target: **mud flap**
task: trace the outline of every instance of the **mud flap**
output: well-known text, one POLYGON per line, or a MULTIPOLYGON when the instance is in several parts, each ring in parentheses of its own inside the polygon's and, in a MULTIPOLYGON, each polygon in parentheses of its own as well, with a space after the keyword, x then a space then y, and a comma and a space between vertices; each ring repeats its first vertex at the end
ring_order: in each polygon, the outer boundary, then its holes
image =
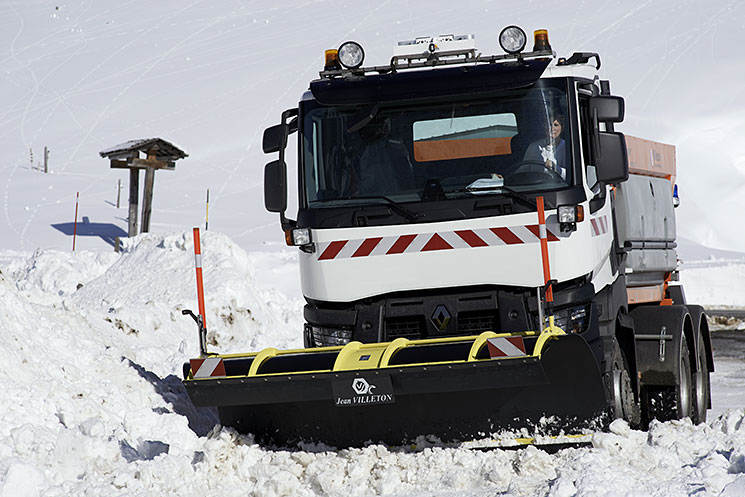
POLYGON ((293 446, 300 442, 323 443, 337 447, 358 446, 380 442, 392 445, 407 445, 420 436, 433 436, 445 442, 464 441, 487 437, 500 431, 540 425, 548 433, 594 427, 607 405, 598 365, 586 341, 579 335, 567 335, 549 341, 541 356, 452 363, 379 368, 367 370, 189 380, 184 382, 193 403, 198 406, 217 406, 222 425, 233 427, 243 433, 252 433, 261 444, 279 446, 293 446))

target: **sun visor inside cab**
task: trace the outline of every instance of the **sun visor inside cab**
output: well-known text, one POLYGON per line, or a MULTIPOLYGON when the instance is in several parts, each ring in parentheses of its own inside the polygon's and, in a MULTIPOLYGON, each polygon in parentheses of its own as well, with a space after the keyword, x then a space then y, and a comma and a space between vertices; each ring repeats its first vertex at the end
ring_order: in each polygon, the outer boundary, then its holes
POLYGON ((414 70, 401 70, 390 73, 315 80, 310 83, 310 89, 316 101, 324 105, 360 105, 380 102, 419 99, 466 94, 473 95, 528 86, 538 80, 550 62, 549 58, 504 63, 482 64, 469 66, 449 67, 426 71, 414 70))

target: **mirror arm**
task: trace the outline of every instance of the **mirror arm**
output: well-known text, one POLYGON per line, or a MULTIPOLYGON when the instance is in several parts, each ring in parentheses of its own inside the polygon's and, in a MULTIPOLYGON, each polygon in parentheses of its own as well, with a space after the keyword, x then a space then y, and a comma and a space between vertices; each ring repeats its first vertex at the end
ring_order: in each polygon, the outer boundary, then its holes
MULTIPOLYGON (((290 135, 298 130, 298 121, 299 109, 297 108, 287 110, 282 113, 281 120, 282 124, 286 124, 287 134, 290 135), (292 119, 288 122, 291 117, 292 119)), ((285 211, 284 210, 279 213, 281 227, 283 231, 294 229, 297 225, 295 220, 288 219, 285 215, 285 211)), ((286 164, 285 158, 286 150, 286 146, 279 149, 279 160, 286 164)), ((287 181, 285 178, 285 189, 287 185, 287 181)), ((289 141, 285 138, 285 145, 289 141)), ((285 176, 287 172, 285 168, 285 176)))
POLYGON ((286 231, 291 230, 297 227, 297 223, 296 220, 288 219, 285 215, 284 211, 279 213, 280 217, 280 222, 282 230, 286 232, 286 231))

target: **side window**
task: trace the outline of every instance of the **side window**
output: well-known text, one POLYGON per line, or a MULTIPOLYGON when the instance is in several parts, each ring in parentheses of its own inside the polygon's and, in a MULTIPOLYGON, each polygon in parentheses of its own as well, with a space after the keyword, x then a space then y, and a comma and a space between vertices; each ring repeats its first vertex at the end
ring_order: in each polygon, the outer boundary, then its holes
POLYGON ((585 168, 588 186, 595 192, 598 187, 596 166, 591 163, 592 159, 590 136, 592 122, 589 113, 589 99, 581 94, 579 101, 580 107, 580 122, 582 130, 581 137, 581 145, 585 164, 585 168))

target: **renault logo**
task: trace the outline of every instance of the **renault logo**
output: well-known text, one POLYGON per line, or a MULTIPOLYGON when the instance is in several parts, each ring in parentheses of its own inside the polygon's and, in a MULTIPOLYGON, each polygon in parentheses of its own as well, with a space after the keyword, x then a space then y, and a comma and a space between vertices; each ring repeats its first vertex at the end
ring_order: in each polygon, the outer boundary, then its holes
POLYGON ((435 309, 431 318, 431 321, 438 330, 443 331, 448 327, 451 317, 450 313, 444 305, 438 305, 435 309))

